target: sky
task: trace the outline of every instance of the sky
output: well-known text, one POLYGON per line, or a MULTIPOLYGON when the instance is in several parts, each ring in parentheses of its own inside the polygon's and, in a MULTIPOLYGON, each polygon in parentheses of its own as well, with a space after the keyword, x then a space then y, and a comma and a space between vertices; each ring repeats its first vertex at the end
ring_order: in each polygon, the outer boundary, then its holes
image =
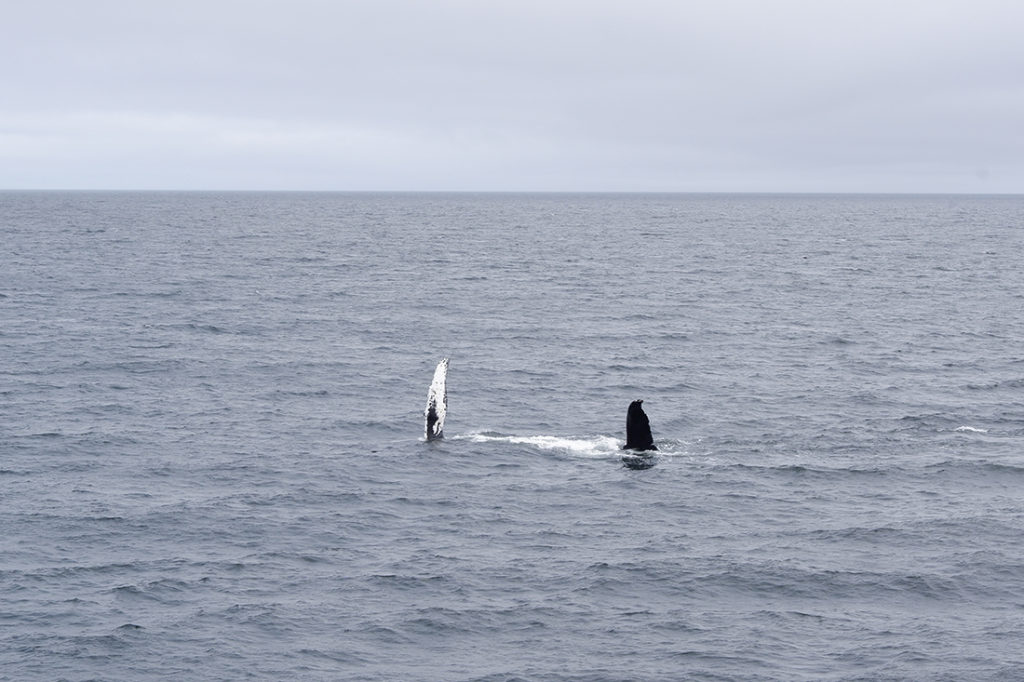
POLYGON ((419 0, 177 0, 171 3, 141 0, 5 0, 0 27, 0 189, 37 189, 776 192, 1023 193, 1024 187, 1024 3, 1017 0, 419 0))

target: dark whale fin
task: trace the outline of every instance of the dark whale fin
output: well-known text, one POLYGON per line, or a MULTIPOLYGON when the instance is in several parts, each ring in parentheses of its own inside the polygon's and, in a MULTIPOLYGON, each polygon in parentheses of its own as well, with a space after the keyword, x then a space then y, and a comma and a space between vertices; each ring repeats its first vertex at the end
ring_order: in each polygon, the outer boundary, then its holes
POLYGON ((646 451, 657 450, 652 437, 649 420, 642 408, 643 400, 634 400, 629 406, 627 414, 626 427, 626 440, 625 449, 646 451))
POLYGON ((447 406, 446 380, 449 363, 449 358, 444 358, 437 365, 428 394, 427 402, 425 410, 425 436, 428 441, 443 438, 443 430, 447 406))

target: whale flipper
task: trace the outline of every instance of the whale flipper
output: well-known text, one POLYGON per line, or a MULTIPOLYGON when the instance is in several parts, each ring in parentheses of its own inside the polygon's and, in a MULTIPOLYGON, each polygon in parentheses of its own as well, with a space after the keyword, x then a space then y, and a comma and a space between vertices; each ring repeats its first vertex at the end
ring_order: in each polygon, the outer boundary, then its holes
POLYGON ((429 391, 425 411, 425 436, 428 441, 443 438, 443 430, 447 405, 446 379, 449 365, 449 358, 444 358, 437 365, 429 391))
POLYGON ((642 408, 643 400, 634 400, 629 406, 627 414, 626 427, 626 440, 625 449, 646 451, 657 450, 652 437, 649 420, 642 408))

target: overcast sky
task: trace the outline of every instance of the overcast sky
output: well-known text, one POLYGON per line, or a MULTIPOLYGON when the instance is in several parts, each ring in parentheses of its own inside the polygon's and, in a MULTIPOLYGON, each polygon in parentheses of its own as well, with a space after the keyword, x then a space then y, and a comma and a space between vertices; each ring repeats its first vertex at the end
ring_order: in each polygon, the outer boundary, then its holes
POLYGON ((0 33, 0 188, 414 190, 1024 192, 1024 3, 1017 0, 489 0, 322 0, 29 1, 4 3, 0 33))

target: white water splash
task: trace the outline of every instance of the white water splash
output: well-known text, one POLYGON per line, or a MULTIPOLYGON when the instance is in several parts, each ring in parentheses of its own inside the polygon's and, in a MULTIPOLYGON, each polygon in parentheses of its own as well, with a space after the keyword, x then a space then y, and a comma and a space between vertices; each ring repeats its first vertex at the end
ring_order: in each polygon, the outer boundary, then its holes
POLYGON ((591 438, 572 438, 542 435, 527 436, 498 435, 483 433, 475 433, 457 437, 474 442, 496 442, 527 445, 546 450, 557 450, 566 452, 574 456, 593 457, 604 457, 621 454, 621 441, 615 438, 607 436, 598 436, 591 438))
POLYGON ((986 429, 977 428, 964 425, 955 429, 956 432, 982 433, 988 433, 988 430, 986 429))

